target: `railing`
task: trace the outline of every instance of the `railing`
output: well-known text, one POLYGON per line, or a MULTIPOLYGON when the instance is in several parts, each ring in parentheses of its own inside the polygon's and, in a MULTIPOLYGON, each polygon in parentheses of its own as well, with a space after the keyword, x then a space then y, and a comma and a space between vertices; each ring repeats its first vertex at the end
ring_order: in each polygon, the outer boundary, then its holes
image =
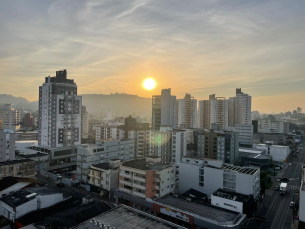
POLYGON ((124 177, 131 178, 133 177, 132 174, 130 174, 122 173, 121 171, 120 175, 124 177))
POLYGON ((132 186, 132 183, 124 180, 120 180, 120 183, 123 184, 127 185, 132 186))
POLYGON ((133 176, 133 179, 136 180, 143 182, 146 182, 146 179, 141 177, 135 176, 133 176))
POLYGON ((141 193, 136 191, 133 191, 133 195, 134 195, 138 196, 142 198, 146 198, 146 194, 141 193))
POLYGON ((120 187, 119 190, 123 192, 130 193, 132 193, 132 190, 120 187))
POLYGON ((134 183, 133 186, 135 188, 146 190, 146 186, 139 184, 134 183))

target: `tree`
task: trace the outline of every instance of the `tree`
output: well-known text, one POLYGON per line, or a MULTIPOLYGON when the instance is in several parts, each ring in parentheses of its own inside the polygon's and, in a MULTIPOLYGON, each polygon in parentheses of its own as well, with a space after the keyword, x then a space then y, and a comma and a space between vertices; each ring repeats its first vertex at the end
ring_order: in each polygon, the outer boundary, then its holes
POLYGON ((297 113, 302 113, 302 108, 300 107, 297 108, 297 113))
POLYGON ((296 115, 298 113, 295 109, 293 112, 293 115, 296 115))
POLYGON ((289 111, 285 113, 287 114, 285 115, 291 115, 293 114, 289 111))

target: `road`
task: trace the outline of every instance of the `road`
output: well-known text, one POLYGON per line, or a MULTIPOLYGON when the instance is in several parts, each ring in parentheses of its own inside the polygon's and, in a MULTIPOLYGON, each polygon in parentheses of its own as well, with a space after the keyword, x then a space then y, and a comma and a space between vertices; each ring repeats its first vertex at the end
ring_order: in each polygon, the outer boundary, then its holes
MULTIPOLYGON (((293 222, 293 214, 292 209, 290 206, 291 201, 298 199, 298 194, 294 194, 294 190, 299 190, 300 186, 300 181, 301 167, 305 159, 304 149, 297 153, 296 152, 297 157, 290 157, 286 163, 286 167, 282 172, 284 177, 291 178, 299 178, 297 179, 288 181, 288 190, 285 196, 280 195, 279 191, 274 191, 274 187, 281 182, 275 182, 266 195, 263 201, 258 207, 256 214, 266 218, 265 224, 256 220, 251 220, 246 228, 255 229, 290 229, 293 222), (291 166, 287 165, 291 162, 291 166)), ((302 143, 304 147, 304 142, 302 139, 302 143)))

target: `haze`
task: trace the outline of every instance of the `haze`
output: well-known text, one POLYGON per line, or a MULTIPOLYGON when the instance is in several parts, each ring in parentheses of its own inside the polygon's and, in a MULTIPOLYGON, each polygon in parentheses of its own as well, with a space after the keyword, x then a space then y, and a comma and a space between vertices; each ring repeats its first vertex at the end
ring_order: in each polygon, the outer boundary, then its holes
POLYGON ((305 82, 304 72, 305 48, 305 17, 304 13, 305 1, 287 1, 283 0, 265 1, 166 1, 162 0, 132 1, 47 1, 35 0, 19 1, 0 1, 0 76, 2 80, 0 87, 0 92, 24 97, 32 101, 38 100, 38 86, 42 84, 42 77, 55 74, 56 70, 67 69, 69 78, 75 79, 79 89, 79 94, 90 94, 96 93, 107 94, 116 92, 134 94, 144 97, 150 97, 155 94, 160 94, 160 89, 170 87, 174 95, 181 99, 188 92, 197 99, 207 99, 209 94, 228 97, 234 95, 236 87, 240 87, 253 98, 252 110, 263 112, 277 112, 293 110, 302 105, 305 94, 304 90, 305 82), (142 80, 151 77, 157 81, 157 87, 150 91, 142 89, 142 80))

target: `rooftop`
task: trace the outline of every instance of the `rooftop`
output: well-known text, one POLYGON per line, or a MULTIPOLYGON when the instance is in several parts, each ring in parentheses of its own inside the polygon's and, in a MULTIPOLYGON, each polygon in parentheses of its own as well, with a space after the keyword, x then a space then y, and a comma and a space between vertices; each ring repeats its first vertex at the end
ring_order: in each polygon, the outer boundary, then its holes
POLYGON ((23 182, 36 183, 40 183, 37 180, 29 178, 10 177, 6 177, 0 180, 0 191, 2 191, 8 188, 9 187, 13 186, 13 185, 18 183, 19 182, 23 182))
POLYGON ((239 202, 247 202, 250 197, 250 195, 245 195, 238 193, 232 192, 228 192, 221 189, 219 189, 212 194, 215 196, 216 196, 227 199, 239 202))
POLYGON ((270 160, 271 156, 267 155, 260 154, 254 153, 246 153, 242 155, 241 156, 241 157, 245 157, 252 158, 260 160, 270 160))
POLYGON ((265 150, 263 149, 259 149, 249 148, 239 147, 239 152, 251 153, 260 154, 265 152, 265 150))
POLYGON ((179 198, 171 196, 172 195, 167 195, 154 201, 156 204, 160 204, 164 206, 168 206, 170 208, 174 208, 181 211, 185 212, 187 214, 191 214, 196 215, 212 220, 219 222, 223 222, 224 223, 230 221, 235 221, 240 215, 240 213, 218 208, 210 205, 205 205, 193 202, 179 198))
POLYGON ((143 212, 123 205, 120 206, 102 214, 97 216, 92 219, 85 222, 73 228, 76 229, 83 229, 87 228, 94 229, 101 228, 104 224, 111 228, 120 229, 132 229, 136 228, 155 229, 184 228, 173 223, 164 220, 152 215, 143 212))
POLYGON ((152 163, 146 162, 146 159, 144 158, 140 158, 142 159, 137 159, 126 161, 122 163, 122 166, 124 166, 136 169, 143 170, 161 170, 172 166, 172 164, 168 163, 152 163))
POLYGON ((91 165, 94 169, 94 167, 97 168, 105 170, 109 170, 114 169, 110 167, 109 164, 110 163, 101 163, 99 164, 95 164, 91 165))
POLYGON ((258 169, 250 167, 246 167, 234 166, 230 164, 224 164, 223 167, 223 169, 227 169, 235 171, 241 173, 252 175, 258 171, 258 169))
POLYGON ((28 159, 23 159, 19 160, 10 160, 2 162, 0 162, 0 166, 9 165, 19 164, 20 163, 31 162, 36 163, 32 160, 28 159))
POLYGON ((38 152, 34 154, 18 154, 18 157, 27 158, 39 157, 44 156, 49 156, 49 154, 45 153, 38 152))

